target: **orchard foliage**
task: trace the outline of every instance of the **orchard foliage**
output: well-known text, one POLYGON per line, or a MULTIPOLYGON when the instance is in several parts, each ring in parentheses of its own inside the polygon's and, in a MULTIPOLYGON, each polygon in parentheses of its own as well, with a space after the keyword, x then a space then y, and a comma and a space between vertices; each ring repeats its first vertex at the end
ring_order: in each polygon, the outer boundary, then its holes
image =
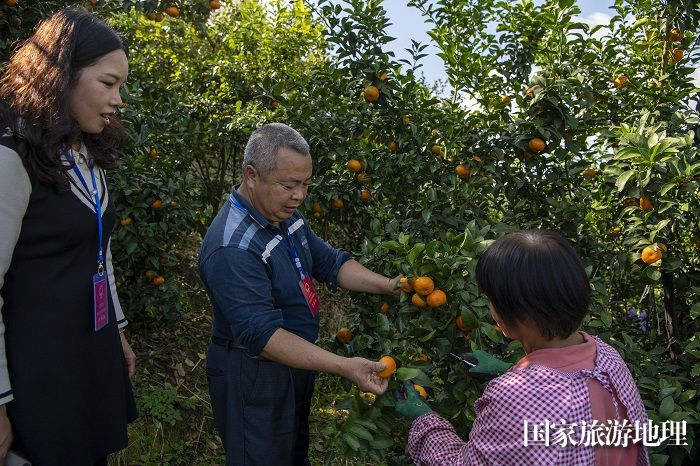
MULTIPOLYGON (((555 229, 571 240, 584 261, 593 286, 593 303, 583 328, 614 345, 630 365, 652 420, 687 420, 689 447, 661 446, 652 449, 654 464, 696 463, 700 456, 694 441, 700 415, 700 323, 700 158, 698 154, 698 97, 692 75, 697 66, 698 1, 615 0, 607 27, 582 23, 575 0, 526 1, 411 0, 406 3, 424 14, 446 67, 449 95, 433 90, 418 77, 426 45, 413 42, 408 59, 399 60, 387 49, 389 20, 380 0, 258 2, 253 0, 128 1, 100 0, 82 2, 110 20, 129 41, 131 73, 126 87, 123 117, 130 131, 130 146, 112 185, 121 218, 112 245, 120 277, 120 293, 133 324, 150 324, 179 312, 185 287, 171 278, 186 260, 182 245, 204 231, 238 173, 245 141, 254 128, 267 121, 282 121, 298 129, 311 145, 316 176, 304 209, 308 218, 331 243, 352 248, 360 260, 385 275, 430 276, 448 300, 437 308, 414 306, 412 292, 385 303, 381 297, 357 296, 348 344, 330 338, 320 343, 341 354, 374 358, 390 353, 399 364, 390 389, 408 378, 426 388, 433 408, 448 418, 465 437, 474 418, 473 404, 484 388, 449 354, 481 348, 513 362, 523 353, 518 344, 503 340, 474 281, 475 261, 492 240, 516 229, 538 227, 555 229), (661 260, 642 260, 646 246, 659 253, 661 260)), ((337 455, 379 463, 406 464, 406 423, 394 415, 392 394, 374 398, 347 386, 347 398, 337 407, 349 410, 347 418, 326 428, 326 442, 342 441, 346 451, 328 450, 327 464, 337 455)), ((0 4, 0 49, 5 60, 15 39, 25 37, 39 18, 69 2, 21 2, 16 8, 0 4)))

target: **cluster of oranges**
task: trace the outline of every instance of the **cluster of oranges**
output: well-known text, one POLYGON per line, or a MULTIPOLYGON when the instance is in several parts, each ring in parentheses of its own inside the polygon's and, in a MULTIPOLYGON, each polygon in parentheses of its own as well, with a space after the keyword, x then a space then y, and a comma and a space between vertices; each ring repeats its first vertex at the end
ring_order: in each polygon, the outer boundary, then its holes
POLYGON ((162 286, 165 282, 165 278, 162 276, 157 274, 155 271, 151 270, 147 270, 145 273, 146 278, 155 286, 157 287, 162 286))
POLYGON ((412 304, 419 308, 424 308, 428 306, 432 308, 436 308, 444 305, 447 301, 447 296, 445 292, 439 289, 435 288, 435 284, 431 278, 426 276, 421 276, 414 278, 401 277, 400 282, 401 290, 407 293, 413 293, 411 300, 412 304))

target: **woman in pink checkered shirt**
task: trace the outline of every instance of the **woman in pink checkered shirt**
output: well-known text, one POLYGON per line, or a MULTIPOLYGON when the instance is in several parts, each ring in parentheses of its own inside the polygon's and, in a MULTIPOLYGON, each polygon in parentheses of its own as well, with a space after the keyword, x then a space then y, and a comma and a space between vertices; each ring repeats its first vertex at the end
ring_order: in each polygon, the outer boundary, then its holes
MULTIPOLYGON (((518 363, 490 382, 475 406, 476 418, 467 443, 459 437, 450 423, 435 413, 420 398, 410 384, 404 384, 409 397, 396 403, 397 412, 414 419, 409 436, 409 453, 418 466, 449 465, 649 465, 648 453, 635 434, 635 422, 646 423, 648 418, 638 390, 629 370, 617 351, 599 339, 578 330, 590 303, 590 285, 581 261, 568 241, 555 232, 536 229, 511 233, 494 242, 480 257, 476 269, 477 283, 489 299, 489 310, 506 337, 520 341, 526 354, 518 363)), ((493 370, 501 361, 488 360, 486 353, 475 352, 479 365, 469 370, 478 373, 490 364, 493 370)))

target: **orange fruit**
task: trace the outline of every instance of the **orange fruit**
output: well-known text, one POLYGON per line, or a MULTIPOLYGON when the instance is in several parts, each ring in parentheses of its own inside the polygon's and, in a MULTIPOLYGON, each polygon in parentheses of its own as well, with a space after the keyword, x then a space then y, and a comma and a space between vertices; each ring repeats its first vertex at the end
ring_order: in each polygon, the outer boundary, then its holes
POLYGON ((361 184, 367 184, 371 182, 371 177, 367 173, 363 172, 357 175, 357 181, 361 184))
POLYGON ((158 154, 157 149, 155 148, 151 148, 148 153, 149 157, 154 158, 156 158, 158 154))
POLYGON ((627 207, 630 207, 635 206, 639 204, 639 199, 635 198, 625 198, 623 201, 623 205, 627 207))
POLYGON ((164 10, 166 14, 167 14, 172 17, 179 17, 180 13, 180 9, 175 6, 169 6, 164 10))
POLYGON ((334 199, 332 202, 332 206, 337 209, 341 209, 344 207, 344 203, 342 199, 334 199))
POLYGON ((271 102, 271 106, 273 109, 277 109, 280 108, 281 104, 280 101, 276 100, 274 100, 271 102))
POLYGON ((360 200, 363 202, 368 202, 371 200, 372 196, 370 192, 366 189, 362 189, 360 192, 360 200))
POLYGON ((583 176, 590 179, 594 178, 598 176, 598 172, 597 170, 592 168, 588 168, 582 172, 582 176, 583 176))
POLYGON ((210 5, 210 9, 215 10, 219 9, 221 6, 221 4, 219 0, 211 0, 209 4, 210 5))
POLYGON ((154 12, 148 12, 146 15, 147 19, 151 20, 152 21, 156 21, 156 13, 154 12))
POLYGON ((435 155, 441 155, 442 153, 442 147, 439 145, 433 145, 431 148, 431 152, 435 155))
POLYGON ((423 296, 428 296, 434 289, 434 281, 429 277, 424 276, 416 278, 416 279, 413 285, 415 292, 423 296))
POLYGON ((19 0, 4 0, 4 2, 7 6, 12 7, 14 7, 18 5, 19 4, 19 0))
POLYGON ((459 330, 463 332, 466 331, 466 328, 463 323, 462 319, 461 314, 457 316, 455 320, 455 324, 459 330))
POLYGON ((322 208, 319 202, 315 202, 312 208, 315 213, 322 213, 322 208))
POLYGON ((385 355, 380 358, 379 362, 384 364, 386 367, 385 369, 377 373, 378 376, 382 378, 387 378, 394 374, 397 368, 396 366, 396 362, 393 357, 389 355, 385 355))
POLYGON ((165 279, 163 276, 157 275, 159 276, 154 277, 152 281, 153 285, 157 286, 161 286, 165 283, 165 279))
POLYGON ((627 86, 629 82, 629 78, 625 75, 621 75, 614 78, 613 83, 616 89, 621 89, 627 86))
POLYGON ((458 164, 455 169, 455 171, 460 179, 465 179, 469 177, 471 173, 471 168, 467 167, 462 164, 458 164))
POLYGON ((378 75, 378 76, 379 81, 385 82, 388 78, 388 74, 387 72, 383 72, 378 75))
POLYGON ((366 87, 363 93, 365 100, 369 102, 374 102, 378 100, 380 95, 380 92, 378 88, 372 85, 369 85, 371 86, 366 87))
POLYGON ((133 220, 132 218, 127 216, 128 217, 123 218, 120 220, 120 224, 123 226, 127 226, 131 224, 132 224, 133 220))
POLYGON ((164 17, 163 13, 159 12, 158 11, 155 15, 155 21, 158 22, 162 22, 164 18, 164 17))
POLYGON ((684 56, 684 51, 678 48, 674 48, 670 53, 670 57, 672 60, 677 62, 682 60, 684 56))
POLYGON ((147 270, 145 273, 146 278, 150 281, 152 281, 157 275, 157 273, 155 271, 151 270, 147 270))
POLYGON ((428 306, 432 308, 436 308, 444 305, 447 301, 447 296, 442 290, 436 289, 430 293, 427 297, 427 302, 428 306))
POLYGON ((387 314, 390 308, 390 307, 389 303, 385 302, 381 305, 380 310, 380 312, 383 314, 387 314))
POLYGON ((342 327, 337 331, 336 338, 340 343, 345 344, 349 343, 352 340, 353 336, 352 332, 349 328, 345 327, 342 327))
POLYGON ((164 206, 161 200, 157 199, 151 203, 151 208, 154 210, 160 210, 164 208, 164 206))
POLYGON ((639 201, 639 205, 642 210, 642 211, 647 212, 654 210, 654 208, 653 204, 651 200, 648 196, 642 196, 639 201))
POLYGON ((398 148, 398 144, 394 141, 390 141, 392 142, 388 143, 388 148, 391 152, 395 152, 398 148))
POLYGON ((418 392, 419 396, 423 398, 423 399, 427 399, 428 397, 427 390, 426 392, 425 388, 420 385, 416 384, 413 384, 414 389, 418 392))
POLYGON ((661 259, 663 254, 659 251, 649 246, 648 246, 643 249, 641 254, 641 258, 644 263, 649 265, 655 263, 661 259))
POLYGON ((507 95, 504 95, 500 97, 501 102, 503 105, 507 105, 510 103, 511 99, 511 97, 507 95))
POLYGON ((414 280, 409 279, 405 277, 401 277, 399 282, 401 290, 407 293, 413 292, 414 290, 413 286, 414 280))
POLYGON ((532 151, 536 153, 539 153, 543 151, 545 147, 545 141, 540 138, 536 137, 531 139, 528 143, 528 148, 532 151))
POLYGON ((411 301, 413 305, 419 308, 425 308, 427 305, 426 301, 417 293, 414 293, 412 296, 411 301))
POLYGON ((353 172, 360 172, 362 169, 362 164, 359 160, 353 159, 352 159, 347 162, 347 169, 353 172))
POLYGON ((672 28, 669 36, 670 40, 676 42, 682 41, 684 37, 682 32, 681 32, 676 28, 672 28))

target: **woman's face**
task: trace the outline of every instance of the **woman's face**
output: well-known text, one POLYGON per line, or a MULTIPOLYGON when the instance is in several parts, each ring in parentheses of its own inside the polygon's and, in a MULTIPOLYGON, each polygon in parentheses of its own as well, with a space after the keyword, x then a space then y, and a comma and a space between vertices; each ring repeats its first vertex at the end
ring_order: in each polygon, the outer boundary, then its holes
POLYGON ((128 62, 124 50, 115 50, 103 56, 91 65, 82 69, 77 82, 70 91, 69 102, 69 112, 84 133, 97 134, 102 132, 104 128, 110 124, 110 119, 122 104, 120 93, 121 85, 126 81, 128 74, 128 62))

